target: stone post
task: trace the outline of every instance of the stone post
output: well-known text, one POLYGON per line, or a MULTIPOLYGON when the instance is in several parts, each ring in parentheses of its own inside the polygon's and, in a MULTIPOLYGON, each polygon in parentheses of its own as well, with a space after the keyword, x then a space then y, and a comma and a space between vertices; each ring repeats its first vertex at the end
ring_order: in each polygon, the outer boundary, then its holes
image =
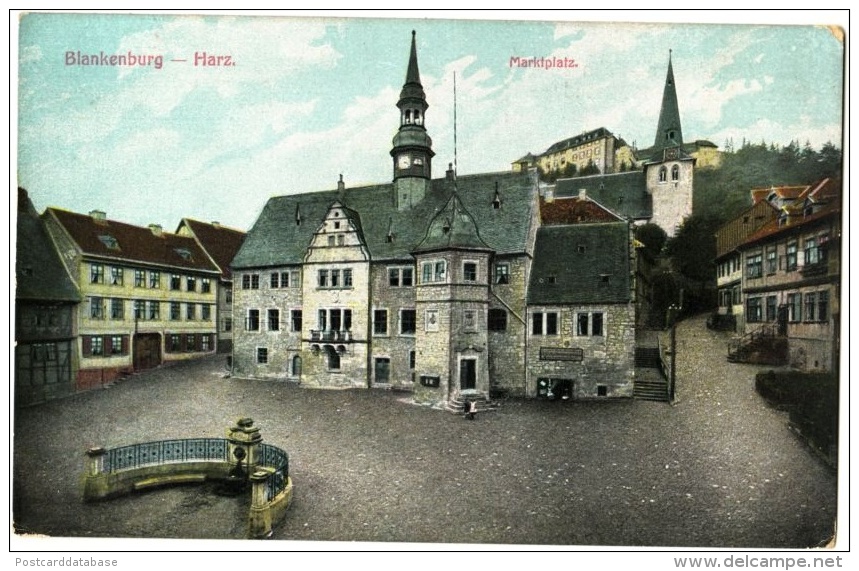
POLYGON ((272 519, 271 510, 266 497, 266 485, 271 473, 261 470, 253 473, 250 478, 252 486, 252 499, 249 516, 249 538, 264 538, 270 536, 272 532, 272 519))
POLYGON ((228 430, 227 437, 229 445, 229 462, 232 467, 231 473, 240 467, 244 474, 251 474, 255 471, 259 458, 259 446, 263 440, 258 427, 253 427, 253 419, 245 417, 237 420, 235 425, 228 430))
POLYGON ((90 501, 103 498, 107 493, 107 479, 102 470, 106 450, 102 447, 94 447, 86 451, 87 458, 86 467, 83 484, 83 496, 85 501, 90 501))

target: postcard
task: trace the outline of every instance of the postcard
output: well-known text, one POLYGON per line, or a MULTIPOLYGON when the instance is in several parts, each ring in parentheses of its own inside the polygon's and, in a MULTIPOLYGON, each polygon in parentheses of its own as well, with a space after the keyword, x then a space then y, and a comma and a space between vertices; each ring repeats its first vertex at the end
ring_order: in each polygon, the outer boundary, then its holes
MULTIPOLYGON (((846 398, 841 377, 842 277, 845 30, 837 21, 719 23, 577 20, 428 18, 418 12, 368 18, 327 14, 18 13, 15 316, 11 537, 20 550, 37 551, 98 537, 108 551, 128 540, 182 540, 184 550, 221 550, 220 540, 268 539, 267 549, 499 550, 736 550, 713 561, 727 567, 779 563, 743 559, 750 549, 842 548, 848 508, 837 482, 846 478, 846 398)), ((832 551, 802 551, 803 566, 838 566, 832 551)), ((112 556, 93 552, 90 560, 62 565, 114 565, 112 556)))

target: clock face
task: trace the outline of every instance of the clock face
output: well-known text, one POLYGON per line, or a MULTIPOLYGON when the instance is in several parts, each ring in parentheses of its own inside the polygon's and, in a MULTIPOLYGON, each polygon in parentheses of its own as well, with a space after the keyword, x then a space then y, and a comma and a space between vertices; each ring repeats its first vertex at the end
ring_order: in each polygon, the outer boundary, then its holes
POLYGON ((400 155, 398 158, 398 168, 403 169, 408 169, 411 163, 411 158, 407 155, 400 155))

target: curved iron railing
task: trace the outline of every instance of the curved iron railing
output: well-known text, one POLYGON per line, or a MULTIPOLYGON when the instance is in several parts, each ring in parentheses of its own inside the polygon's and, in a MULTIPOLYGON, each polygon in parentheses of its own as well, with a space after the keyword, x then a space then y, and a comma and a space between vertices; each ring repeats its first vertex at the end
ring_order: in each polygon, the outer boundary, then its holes
POLYGON ((227 439, 219 438, 196 438, 194 439, 177 439, 134 444, 107 450, 100 467, 100 471, 104 473, 111 473, 148 466, 195 461, 229 462, 227 439))
POLYGON ((274 446, 262 443, 260 446, 260 456, 258 465, 264 467, 272 469, 272 473, 267 480, 265 486, 265 499, 268 503, 287 487, 289 474, 289 461, 288 454, 284 451, 274 446))

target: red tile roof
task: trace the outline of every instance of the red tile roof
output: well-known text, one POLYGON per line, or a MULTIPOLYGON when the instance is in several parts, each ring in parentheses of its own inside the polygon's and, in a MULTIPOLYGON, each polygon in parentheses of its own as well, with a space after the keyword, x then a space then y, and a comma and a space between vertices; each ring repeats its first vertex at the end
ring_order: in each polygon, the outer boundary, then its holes
POLYGON ((558 225, 588 223, 617 222, 622 219, 598 203, 587 198, 573 197, 575 198, 557 198, 553 201, 548 202, 541 198, 540 203, 541 220, 544 225, 558 225))
POLYGON ((65 230, 82 251, 84 255, 115 259, 119 261, 155 265, 210 272, 218 272, 217 268, 193 238, 163 232, 157 237, 150 228, 137 226, 111 220, 94 218, 89 215, 80 214, 49 207, 45 212, 44 217, 53 217, 65 230), (111 248, 105 242, 110 240, 104 237, 112 237, 116 242, 117 248, 111 248), (189 256, 182 256, 181 251, 186 251, 189 256))
POLYGON ((230 263, 241 247, 246 235, 245 232, 215 224, 202 222, 184 217, 177 230, 178 233, 183 225, 188 227, 199 243, 221 270, 222 279, 231 279, 230 263))
POLYGON ((808 215, 804 214, 804 202, 797 201, 792 205, 785 208, 787 216, 780 226, 778 218, 767 223, 743 241, 743 245, 748 245, 781 233, 804 227, 821 220, 834 216, 840 216, 841 212, 840 195, 840 182, 826 179, 820 183, 808 186, 810 190, 822 205, 814 212, 808 215))

